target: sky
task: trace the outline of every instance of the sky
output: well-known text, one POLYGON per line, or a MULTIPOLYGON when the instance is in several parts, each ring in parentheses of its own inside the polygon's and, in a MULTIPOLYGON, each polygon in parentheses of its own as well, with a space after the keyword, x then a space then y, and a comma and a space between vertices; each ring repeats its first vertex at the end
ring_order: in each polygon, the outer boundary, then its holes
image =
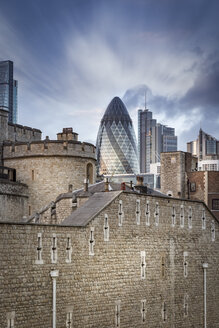
POLYGON ((47 135, 52 139, 56 139, 56 133, 61 132, 63 127, 72 127, 79 135, 79 140, 95 143, 100 121, 108 104, 114 96, 119 96, 125 104, 133 121, 137 134, 137 110, 145 107, 145 91, 146 95, 146 105, 153 113, 153 117, 160 123, 174 127, 178 140, 178 150, 186 150, 186 143, 197 138, 199 128, 219 139, 219 23, 218 18, 219 0, 46 0, 0 0, 0 60, 12 60, 14 64, 14 78, 18 80, 18 123, 24 125, 41 129, 44 139, 47 135))

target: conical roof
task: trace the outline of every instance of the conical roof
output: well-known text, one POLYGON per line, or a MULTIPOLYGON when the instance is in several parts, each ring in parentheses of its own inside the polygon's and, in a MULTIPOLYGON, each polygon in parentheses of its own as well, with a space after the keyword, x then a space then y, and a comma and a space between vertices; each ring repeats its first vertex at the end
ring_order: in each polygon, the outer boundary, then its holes
POLYGON ((114 97, 109 104, 107 108, 101 121, 101 123, 108 121, 112 121, 119 122, 119 121, 124 122, 124 121, 128 122, 132 124, 132 122, 126 107, 122 101, 119 97, 114 97))

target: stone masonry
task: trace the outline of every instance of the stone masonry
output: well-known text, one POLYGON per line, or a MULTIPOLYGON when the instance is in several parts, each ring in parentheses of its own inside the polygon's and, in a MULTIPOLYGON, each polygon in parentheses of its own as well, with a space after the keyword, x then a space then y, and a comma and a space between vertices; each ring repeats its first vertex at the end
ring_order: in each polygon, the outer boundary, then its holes
POLYGON ((7 180, 0 179, 0 221, 6 221, 10 220, 14 222, 16 221, 20 221, 21 220, 23 216, 27 216, 28 214, 28 189, 27 185, 7 180))
POLYGON ((69 186, 73 186, 74 190, 80 188, 83 184, 88 175, 88 167, 92 166, 91 182, 95 182, 95 169, 96 161, 95 148, 92 144, 71 140, 51 140, 47 139, 43 141, 36 141, 29 143, 5 143, 3 156, 4 160, 4 165, 15 168, 17 173, 17 180, 28 185, 29 189, 29 215, 39 210, 54 199, 61 193, 65 193, 69 190, 69 186))
POLYGON ((147 196, 130 192, 118 191, 115 192, 96 193, 86 202, 59 225, 8 223, 0 222, 0 275, 2 282, 0 286, 0 328, 9 326, 10 320, 14 321, 14 327, 33 328, 52 327, 52 303, 53 295, 51 271, 58 270, 56 281, 56 328, 105 328, 114 327, 137 328, 142 327, 153 328, 164 327, 191 328, 204 327, 204 274, 203 263, 209 263, 206 270, 207 284, 207 328, 219 328, 218 231, 218 222, 205 205, 201 202, 154 196, 147 196))

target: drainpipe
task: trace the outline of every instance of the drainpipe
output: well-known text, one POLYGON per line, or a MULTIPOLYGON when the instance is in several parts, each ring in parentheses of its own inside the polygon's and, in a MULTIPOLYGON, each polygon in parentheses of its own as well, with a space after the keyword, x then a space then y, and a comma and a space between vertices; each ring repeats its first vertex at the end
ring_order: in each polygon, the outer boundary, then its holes
POLYGON ((208 267, 208 263, 203 263, 203 267, 202 265, 204 272, 204 328, 207 328, 207 307, 206 292, 206 270, 208 267))
POLYGON ((56 279, 59 275, 59 271, 57 270, 52 270, 50 273, 51 279, 52 277, 53 287, 53 323, 52 328, 56 328, 56 279))

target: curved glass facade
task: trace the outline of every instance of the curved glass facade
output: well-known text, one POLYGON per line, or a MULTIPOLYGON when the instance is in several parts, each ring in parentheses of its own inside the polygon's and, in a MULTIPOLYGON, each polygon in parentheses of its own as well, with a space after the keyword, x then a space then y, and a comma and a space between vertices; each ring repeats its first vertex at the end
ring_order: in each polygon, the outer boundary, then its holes
POLYGON ((97 153, 98 173, 101 174, 131 174, 129 173, 138 174, 139 172, 139 167, 135 133, 133 128, 132 121, 124 104, 119 97, 115 97, 111 101, 106 110, 100 124, 96 145, 97 149, 97 153))

